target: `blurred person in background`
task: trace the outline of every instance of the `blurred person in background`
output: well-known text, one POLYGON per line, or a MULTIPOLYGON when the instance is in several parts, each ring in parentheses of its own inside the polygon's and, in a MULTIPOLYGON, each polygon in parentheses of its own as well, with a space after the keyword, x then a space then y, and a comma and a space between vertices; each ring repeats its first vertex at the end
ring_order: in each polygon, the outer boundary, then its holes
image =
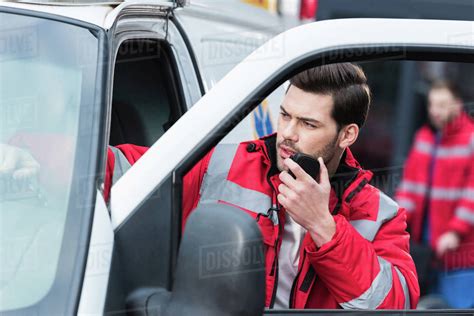
POLYGON ((471 287, 474 282, 474 213, 474 122, 463 109, 463 102, 458 89, 453 83, 446 81, 438 81, 431 86, 428 96, 428 114, 429 122, 418 130, 406 162, 401 183, 397 191, 396 198, 399 204, 407 210, 409 227, 412 240, 417 243, 428 247, 436 254, 438 271, 436 275, 437 284, 431 284, 428 293, 440 294, 449 306, 455 308, 474 308, 474 292, 471 287))

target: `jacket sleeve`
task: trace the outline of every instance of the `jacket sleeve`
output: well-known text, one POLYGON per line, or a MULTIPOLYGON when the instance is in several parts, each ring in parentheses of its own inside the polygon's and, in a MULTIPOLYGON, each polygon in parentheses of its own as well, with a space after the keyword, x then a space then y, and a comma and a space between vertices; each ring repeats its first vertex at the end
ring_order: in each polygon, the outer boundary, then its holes
MULTIPOLYGON (((104 196, 107 202, 109 198, 111 186, 148 150, 148 147, 144 147, 130 144, 124 144, 113 147, 109 146, 108 150, 104 191, 104 196)), ((207 168, 213 150, 212 150, 202 159, 184 176, 183 181, 182 217, 182 221, 183 229, 187 219, 191 212, 197 205, 199 200, 201 183, 207 168)))
MULTIPOLYGON (((462 191, 461 197, 456 206, 454 216, 448 224, 449 230, 455 231, 457 233, 462 237, 463 237, 469 233, 474 229, 474 163, 472 163, 471 163, 466 175, 466 180, 464 185, 462 191)), ((472 162, 474 161, 474 149, 471 155, 470 160, 472 162)))
POLYGON ((133 164, 149 149, 146 147, 130 144, 124 144, 113 147, 114 146, 109 146, 108 148, 106 166, 106 171, 104 185, 104 197, 107 202, 110 197, 110 193, 111 187, 133 164))
POLYGON ((201 186, 203 178, 208 166, 213 150, 211 150, 206 156, 193 166, 183 178, 183 188, 182 211, 182 230, 184 231, 185 226, 187 219, 191 213, 197 206, 199 201, 200 195, 201 186))
POLYGON ((345 217, 339 214, 334 217, 336 224, 336 232, 331 241, 325 244, 318 249, 313 242, 306 242, 306 249, 311 263, 317 274, 327 287, 343 309, 408 309, 416 307, 419 299, 419 288, 415 265, 409 253, 409 235, 406 231, 406 212, 392 201, 396 207, 394 216, 384 222, 379 213, 376 221, 362 220, 349 222, 345 217), (377 228, 377 223, 381 224, 380 219, 383 223, 377 228))

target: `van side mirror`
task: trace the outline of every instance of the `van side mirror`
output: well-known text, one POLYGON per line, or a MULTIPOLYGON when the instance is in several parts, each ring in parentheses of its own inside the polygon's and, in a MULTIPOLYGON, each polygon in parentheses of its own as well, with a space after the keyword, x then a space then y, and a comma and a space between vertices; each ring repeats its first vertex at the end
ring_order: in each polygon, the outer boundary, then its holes
POLYGON ((136 293, 130 297, 127 304, 130 315, 193 315, 218 316, 225 315, 262 315, 264 311, 265 299, 265 270, 263 244, 261 233, 254 219, 243 211, 234 207, 222 204, 206 204, 198 207, 189 217, 179 251, 176 274, 172 291, 154 288, 144 290, 136 293))
POLYGON ((254 219, 243 211, 234 207, 222 204, 206 204, 198 207, 189 218, 181 244, 178 257, 176 276, 167 312, 170 315, 260 315, 264 312, 265 296, 265 270, 263 245, 261 233, 254 219))

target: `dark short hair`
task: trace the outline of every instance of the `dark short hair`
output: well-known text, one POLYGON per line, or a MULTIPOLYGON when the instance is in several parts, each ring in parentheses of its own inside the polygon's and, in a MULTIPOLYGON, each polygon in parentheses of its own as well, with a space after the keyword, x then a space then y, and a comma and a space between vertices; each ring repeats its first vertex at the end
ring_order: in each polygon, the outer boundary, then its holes
POLYGON ((459 88, 454 82, 447 80, 437 80, 432 83, 429 91, 440 89, 446 89, 451 93, 454 98, 458 99, 462 99, 462 96, 459 88))
POLYGON ((296 75, 290 79, 290 86, 293 85, 306 92, 329 95, 333 98, 332 118, 336 121, 339 129, 346 125, 354 123, 361 127, 365 124, 371 101, 371 95, 366 76, 360 67, 351 63, 338 63, 320 66, 308 69, 296 75))

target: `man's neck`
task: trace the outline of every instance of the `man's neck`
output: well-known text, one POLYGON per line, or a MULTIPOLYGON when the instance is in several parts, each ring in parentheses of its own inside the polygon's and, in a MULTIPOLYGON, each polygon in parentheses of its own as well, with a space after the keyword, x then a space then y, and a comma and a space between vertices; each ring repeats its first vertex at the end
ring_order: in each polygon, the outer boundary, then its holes
POLYGON ((343 157, 344 150, 340 150, 342 151, 337 151, 334 155, 332 159, 328 162, 326 166, 328 170, 329 177, 331 178, 336 172, 338 168, 341 161, 342 155, 343 157))

